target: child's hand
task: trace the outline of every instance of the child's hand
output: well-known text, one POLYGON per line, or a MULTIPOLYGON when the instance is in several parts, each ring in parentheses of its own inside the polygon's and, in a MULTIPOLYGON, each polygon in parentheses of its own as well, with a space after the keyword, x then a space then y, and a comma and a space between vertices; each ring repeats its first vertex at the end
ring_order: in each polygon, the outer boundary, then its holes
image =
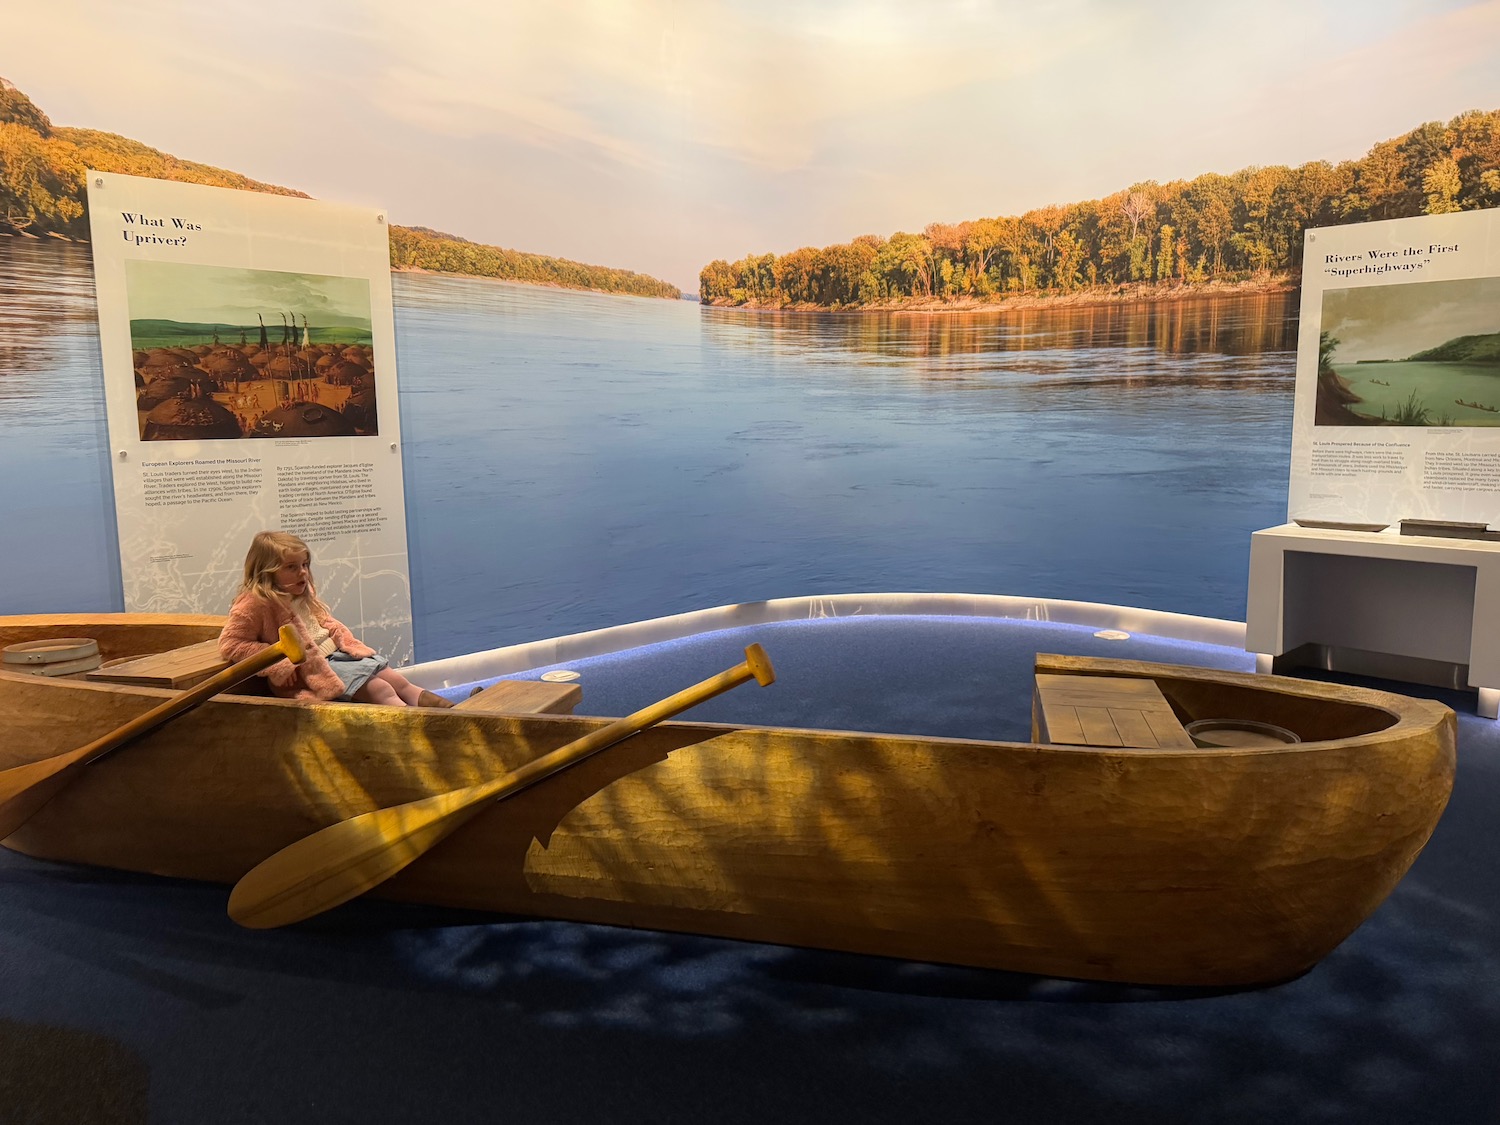
POLYGON ((297 675, 297 668, 287 660, 283 660, 271 666, 264 673, 268 681, 272 684, 279 687, 289 687, 295 682, 297 675))

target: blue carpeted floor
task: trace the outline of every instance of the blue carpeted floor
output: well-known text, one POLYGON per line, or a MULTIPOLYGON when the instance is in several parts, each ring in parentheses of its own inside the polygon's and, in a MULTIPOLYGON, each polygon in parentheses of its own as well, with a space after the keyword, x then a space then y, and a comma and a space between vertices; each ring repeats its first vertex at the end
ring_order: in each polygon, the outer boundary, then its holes
MULTIPOLYGON (((1276 987, 1221 993, 1087 984, 655 933, 469 916, 362 901, 288 931, 244 931, 225 917, 226 888, 35 862, 0 849, 0 1125, 233 1125, 237 1123, 571 1123, 1020 1122, 1053 1123, 1294 1122, 1487 1123, 1500 1121, 1500 1083, 1492 1058, 1500 1033, 1500 887, 1495 810, 1500 807, 1500 734, 1460 695, 1459 776, 1445 818, 1410 874, 1371 919, 1309 974, 1276 987)), ((692 717, 725 722, 794 723, 1024 739, 1034 652, 1087 652, 1246 669, 1246 654, 1166 641, 1105 642, 1071 626, 855 619, 831 647, 803 622, 674 642, 644 680, 608 660, 580 662, 586 713, 620 714, 737 662, 750 632, 777 662, 778 684, 734 690, 692 717)))

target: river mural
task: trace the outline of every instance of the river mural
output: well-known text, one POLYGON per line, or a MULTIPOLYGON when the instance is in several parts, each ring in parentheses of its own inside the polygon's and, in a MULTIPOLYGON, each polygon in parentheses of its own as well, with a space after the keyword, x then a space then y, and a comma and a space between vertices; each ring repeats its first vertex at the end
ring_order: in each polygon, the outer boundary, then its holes
MULTIPOLYGON (((976 313, 769 313, 432 275, 396 274, 394 300, 417 658, 424 659, 737 601, 852 591, 959 591, 1094 600, 1242 620, 1250 532, 1285 520, 1296 329, 1294 293, 976 313)), ((0 554, 0 609, 7 613, 122 609, 89 248, 10 237, 0 247, 0 471, 7 481, 0 516, 20 547, 0 554)))
MULTIPOLYGON (((174 67, 138 65, 158 48, 159 21, 103 8, 84 24, 33 0, 11 13, 8 31, 31 48, 6 61, 0 96, 0 468, 10 481, 0 514, 28 543, 0 560, 0 611, 118 608, 115 534, 88 247, 85 177, 88 169, 380 206, 390 217, 400 415, 418 659, 740 600, 863 590, 980 591, 1102 601, 1225 617, 1243 616, 1250 532, 1285 520, 1303 234, 1313 227, 1500 206, 1500 132, 1492 13, 1481 3, 1343 7, 1325 17, 1258 20, 1208 6, 1166 26, 1147 5, 1014 11, 947 0, 920 8, 871 0, 814 11, 638 6, 627 21, 550 6, 370 8, 330 74, 322 37, 282 35, 274 51, 244 37, 239 14, 206 6, 173 16, 174 67), (1377 99, 1348 74, 1403 74, 1377 99)), ((192 413, 255 436, 302 401, 345 417, 361 376, 330 383, 319 362, 385 363, 272 301, 265 306, 268 337, 312 366, 277 384, 237 369, 186 383, 192 413)), ((1462 381, 1422 398, 1435 423, 1487 424, 1500 402, 1462 381)), ((187 350, 257 343, 261 326, 208 317, 187 350)), ((1366 420, 1397 407, 1395 367, 1349 392, 1366 420)), ((1329 370, 1363 367, 1346 341, 1329 370)), ((367 412, 356 429, 395 432, 367 412)))

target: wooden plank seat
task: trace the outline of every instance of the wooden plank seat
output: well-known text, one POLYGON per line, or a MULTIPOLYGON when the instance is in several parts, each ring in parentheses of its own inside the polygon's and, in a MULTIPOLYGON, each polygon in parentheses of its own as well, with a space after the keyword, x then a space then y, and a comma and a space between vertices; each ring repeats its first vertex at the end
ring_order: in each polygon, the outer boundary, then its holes
POLYGON ((1153 680, 1141 678, 1072 675, 1037 673, 1033 711, 1033 740, 1052 744, 1141 748, 1191 749, 1196 746, 1153 680))
POLYGON ((182 690, 193 687, 228 667, 229 663, 219 655, 217 637, 197 643, 159 653, 110 661, 97 669, 86 673, 86 679, 91 680, 168 688, 182 690))
POLYGON ((457 703, 453 709, 518 714, 571 714, 583 696, 581 686, 575 683, 557 683, 541 681, 500 680, 457 703))
MULTIPOLYGON (((85 675, 90 680, 187 690, 230 666, 219 654, 217 637, 164 652, 110 661, 85 675)), ((578 684, 535 681, 501 680, 457 704, 455 709, 509 714, 571 714, 581 699, 582 689, 578 684)), ((263 677, 251 677, 232 690, 234 694, 270 695, 263 677)))

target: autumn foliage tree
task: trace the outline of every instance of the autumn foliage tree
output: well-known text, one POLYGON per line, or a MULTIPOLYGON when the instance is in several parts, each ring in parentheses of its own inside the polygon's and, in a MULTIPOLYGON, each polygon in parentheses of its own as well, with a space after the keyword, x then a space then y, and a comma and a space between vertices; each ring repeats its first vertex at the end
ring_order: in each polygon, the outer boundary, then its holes
MULTIPOLYGON (((85 173, 90 169, 151 178, 301 197, 306 193, 260 182, 230 171, 177 158, 123 136, 89 129, 57 127, 15 86, 0 77, 0 232, 88 238, 85 173)), ((423 228, 390 227, 392 266, 672 299, 681 297, 677 285, 629 271, 486 245, 423 228)))
POLYGON ((849 244, 800 249, 782 258, 764 254, 710 263, 700 277, 700 299, 706 303, 779 307, 799 304, 834 308, 915 300, 997 300, 1011 294, 1068 294, 1085 290, 1295 275, 1300 270, 1305 231, 1312 227, 1500 206, 1500 111, 1470 111, 1446 123, 1427 123, 1403 136, 1376 144, 1361 160, 1247 168, 1231 174, 1206 173, 1188 181, 1138 183, 1099 200, 1039 208, 1020 215, 930 224, 919 234, 898 232, 885 239, 867 234, 849 244))

